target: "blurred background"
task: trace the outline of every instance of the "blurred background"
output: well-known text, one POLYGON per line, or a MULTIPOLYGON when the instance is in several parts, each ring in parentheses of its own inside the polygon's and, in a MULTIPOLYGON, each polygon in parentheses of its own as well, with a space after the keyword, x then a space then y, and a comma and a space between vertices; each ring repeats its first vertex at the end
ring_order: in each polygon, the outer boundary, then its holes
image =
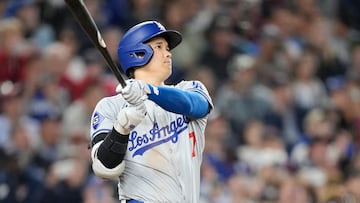
MULTIPOLYGON (((117 45, 124 32, 134 24, 146 20, 158 20, 169 29, 176 29, 183 33, 183 43, 173 50, 173 75, 167 80, 167 84, 174 84, 184 79, 199 80, 206 85, 215 105, 206 129, 206 144, 201 172, 201 203, 315 203, 360 202, 360 17, 360 1, 356 0, 84 0, 102 33, 113 59, 117 61, 117 45)), ((90 116, 95 105, 101 97, 113 95, 117 82, 98 53, 61 0, 0 0, 0 203, 118 203, 116 183, 96 178, 91 171, 88 145, 90 116)))

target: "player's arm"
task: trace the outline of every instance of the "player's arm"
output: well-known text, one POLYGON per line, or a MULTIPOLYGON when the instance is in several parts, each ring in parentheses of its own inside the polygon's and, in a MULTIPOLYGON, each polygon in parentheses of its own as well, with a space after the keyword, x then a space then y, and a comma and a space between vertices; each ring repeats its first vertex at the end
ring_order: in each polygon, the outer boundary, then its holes
POLYGON ((186 89, 182 89, 171 87, 162 86, 160 87, 156 87, 139 80, 131 80, 126 82, 129 84, 123 89, 120 88, 116 90, 122 93, 123 97, 130 103, 133 103, 140 98, 144 96, 153 101, 161 107, 166 110, 175 113, 182 114, 192 119, 202 118, 208 114, 212 107, 209 102, 209 99, 205 95, 201 89, 200 83, 193 83, 194 87, 186 89))
POLYGON ((139 124, 144 117, 146 113, 145 104, 142 102, 136 106, 126 107, 122 109, 118 114, 112 130, 107 133, 101 133, 95 136, 92 140, 92 151, 91 149, 92 167, 94 172, 97 176, 108 179, 113 179, 118 177, 123 171, 125 167, 125 163, 123 161, 127 148, 128 139, 130 131, 133 127, 139 124))
POLYGON ((194 119, 201 118, 205 116, 210 111, 210 107, 209 103, 206 98, 202 94, 197 91, 184 90, 176 88, 170 87, 160 86, 162 87, 156 87, 149 85, 151 91, 148 95, 148 99, 152 100, 161 107, 166 110, 175 113, 181 114, 194 119))

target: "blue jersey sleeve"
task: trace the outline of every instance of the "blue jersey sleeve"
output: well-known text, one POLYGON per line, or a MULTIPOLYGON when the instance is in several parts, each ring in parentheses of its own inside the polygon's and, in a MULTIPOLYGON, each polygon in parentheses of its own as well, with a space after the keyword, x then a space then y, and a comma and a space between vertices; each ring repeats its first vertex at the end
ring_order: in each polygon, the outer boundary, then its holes
POLYGON ((155 87, 150 85, 151 92, 148 96, 149 99, 153 101, 161 107, 166 110, 175 113, 181 114, 186 116, 192 119, 197 119, 206 116, 210 109, 210 105, 207 99, 200 93, 196 91, 188 91, 172 87, 163 86, 159 87, 155 87))

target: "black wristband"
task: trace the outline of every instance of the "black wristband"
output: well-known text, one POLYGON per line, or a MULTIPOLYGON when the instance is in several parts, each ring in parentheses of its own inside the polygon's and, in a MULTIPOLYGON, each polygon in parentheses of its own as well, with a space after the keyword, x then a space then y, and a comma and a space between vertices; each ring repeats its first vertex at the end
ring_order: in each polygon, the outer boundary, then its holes
POLYGON ((126 150, 127 150, 127 146, 129 135, 123 135, 119 133, 114 129, 112 129, 112 130, 107 136, 102 144, 103 146, 104 147, 108 149, 112 152, 119 154, 125 154, 126 150))
POLYGON ((105 167, 109 168, 113 168, 119 165, 123 160, 127 151, 128 135, 123 135, 119 133, 114 129, 112 131, 108 133, 104 141, 99 147, 97 154, 98 159, 103 163, 105 167))

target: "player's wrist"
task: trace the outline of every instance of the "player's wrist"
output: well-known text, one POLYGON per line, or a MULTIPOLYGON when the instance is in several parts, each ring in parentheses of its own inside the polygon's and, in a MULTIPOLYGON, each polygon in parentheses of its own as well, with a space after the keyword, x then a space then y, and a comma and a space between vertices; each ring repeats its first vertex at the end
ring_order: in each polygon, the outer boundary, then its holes
POLYGON ((108 135, 104 140, 105 141, 101 144, 107 147, 106 148, 110 149, 110 151, 114 151, 112 152, 117 153, 123 154, 126 149, 128 141, 129 135, 125 135, 118 132, 113 128, 108 135))
POLYGON ((115 126, 110 133, 108 135, 111 139, 117 142, 123 143, 127 143, 128 141, 129 134, 123 134, 119 132, 115 129, 115 126))
POLYGON ((116 122, 113 127, 113 130, 117 132, 119 135, 123 135, 128 136, 131 130, 129 129, 127 129, 124 127, 118 122, 116 122))

